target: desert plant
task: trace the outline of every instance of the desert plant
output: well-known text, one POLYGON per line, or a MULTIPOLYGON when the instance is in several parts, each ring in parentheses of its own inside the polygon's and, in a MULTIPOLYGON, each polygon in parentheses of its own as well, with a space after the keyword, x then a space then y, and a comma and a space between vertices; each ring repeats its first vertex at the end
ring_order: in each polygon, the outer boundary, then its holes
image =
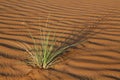
POLYGON ((58 59, 60 55, 61 55, 68 49, 79 44, 80 43, 81 43, 86 40, 85 39, 84 33, 85 35, 88 34, 88 29, 81 30, 81 34, 80 34, 77 36, 75 36, 74 32, 73 35, 67 36, 68 37, 64 40, 65 41, 58 46, 57 44, 57 40, 56 33, 51 31, 49 31, 46 32, 42 29, 40 29, 39 36, 38 40, 40 41, 38 42, 30 31, 29 29, 28 31, 29 35, 33 42, 33 46, 31 46, 27 44, 23 43, 19 43, 18 46, 22 47, 27 53, 28 54, 29 54, 30 61, 28 62, 26 62, 33 66, 36 66, 40 68, 47 69, 51 67, 58 59), (70 38, 76 39, 75 41, 71 42, 70 38), (66 43, 67 42, 69 43, 66 43))
MULTIPOLYGON (((51 65, 52 65, 57 61, 60 56, 61 55, 68 49, 72 47, 82 43, 88 39, 90 34, 91 34, 92 30, 91 28, 87 27, 85 27, 85 28, 79 31, 74 30, 70 33, 73 33, 69 36, 67 36, 67 38, 59 45, 57 45, 57 40, 56 33, 51 31, 46 31, 42 29, 40 29, 38 38, 38 42, 36 39, 30 31, 30 30, 27 31, 33 42, 33 47, 27 44, 23 43, 19 43, 18 46, 22 47, 27 53, 28 54, 29 54, 30 61, 29 62, 30 65, 36 66, 40 68, 47 69, 51 67, 51 65), (72 42, 71 39, 74 39, 72 42)), ((46 27, 48 26, 47 24, 48 20, 47 18, 46 27)), ((28 24, 27 26, 29 26, 28 24)))

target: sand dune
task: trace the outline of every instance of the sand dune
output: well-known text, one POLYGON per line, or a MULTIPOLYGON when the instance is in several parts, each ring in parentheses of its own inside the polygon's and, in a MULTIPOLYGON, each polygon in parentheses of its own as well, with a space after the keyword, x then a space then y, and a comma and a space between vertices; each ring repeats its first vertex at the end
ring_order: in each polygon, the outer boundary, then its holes
POLYGON ((1 0, 0 3, 0 80, 120 80, 120 0, 64 0, 1 0), (79 45, 75 48, 69 49, 69 52, 63 56, 61 56, 62 58, 61 63, 54 65, 54 67, 50 69, 46 70, 42 70, 33 68, 32 67, 27 65, 25 62, 27 58, 24 49, 17 46, 16 45, 17 42, 23 42, 30 45, 33 45, 33 43, 27 31, 26 31, 28 27, 33 34, 36 35, 36 40, 38 40, 37 36, 39 35, 39 28, 40 28, 44 29, 47 33, 47 31, 52 31, 56 32, 57 42, 59 43, 63 43, 66 38, 69 38, 67 36, 73 35, 72 31, 74 31, 75 36, 79 36, 75 38, 76 39, 70 37, 70 43, 74 42, 78 40, 85 40, 85 42, 79 45), (91 29, 84 31, 86 32, 81 32, 82 28, 83 29, 87 27, 91 29), (49 20, 46 27, 46 20, 49 15, 49 20), (88 34, 91 34, 87 38, 88 34))

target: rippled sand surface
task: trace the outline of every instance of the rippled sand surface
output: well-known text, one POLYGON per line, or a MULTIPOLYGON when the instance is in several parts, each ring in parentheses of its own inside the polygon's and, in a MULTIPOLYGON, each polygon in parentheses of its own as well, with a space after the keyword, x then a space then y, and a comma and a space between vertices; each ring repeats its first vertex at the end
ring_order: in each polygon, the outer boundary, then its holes
MULTIPOLYGON (((0 80, 120 80, 120 0, 1 0, 0 3, 0 80), (28 33, 27 34, 27 29, 29 26, 29 30, 35 35, 38 35, 39 31, 39 28, 42 28, 43 30, 55 32, 59 43, 63 43, 66 38, 74 33, 77 38, 70 38, 70 40, 72 40, 67 42, 69 43, 81 40, 85 40, 85 42, 77 46, 68 50, 67 54, 61 56, 61 61, 60 63, 55 65, 53 68, 46 70, 35 69, 25 63, 26 57, 27 55, 23 49, 17 46, 16 45, 17 42, 23 42, 29 45, 33 45, 33 43, 28 33), (81 30, 85 29, 83 28, 89 28, 83 32, 81 30), (49 16, 48 22, 46 27, 46 21, 49 16), (86 36, 90 36, 88 37, 86 39, 86 36)), ((37 36, 36 39, 37 41, 37 36)))

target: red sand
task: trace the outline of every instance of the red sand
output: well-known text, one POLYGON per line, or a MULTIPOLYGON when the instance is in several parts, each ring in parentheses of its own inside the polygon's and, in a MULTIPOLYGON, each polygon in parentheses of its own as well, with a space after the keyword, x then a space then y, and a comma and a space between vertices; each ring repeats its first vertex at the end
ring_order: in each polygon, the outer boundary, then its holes
POLYGON ((65 0, 1 0, 0 3, 0 80, 92 80, 120 80, 120 26, 120 0, 65 0), (55 31, 57 32, 58 40, 64 40, 64 38, 59 38, 61 37, 65 37, 71 33, 71 30, 75 30, 74 29, 78 30, 81 28, 88 26, 94 26, 97 28, 93 30, 98 33, 95 34, 97 35, 92 35, 88 40, 81 45, 78 46, 78 49, 70 49, 68 53, 62 57, 60 58, 62 59, 61 63, 57 64, 51 69, 45 70, 35 69, 25 64, 24 60, 26 59, 27 54, 24 53, 21 48, 17 47, 15 43, 18 41, 22 41, 26 43, 31 45, 32 43, 26 33, 26 24, 31 28, 30 30, 32 31, 36 34, 39 27, 41 27, 46 30, 50 30, 55 31), (45 26, 48 15, 49 15, 49 20, 47 29, 45 26))

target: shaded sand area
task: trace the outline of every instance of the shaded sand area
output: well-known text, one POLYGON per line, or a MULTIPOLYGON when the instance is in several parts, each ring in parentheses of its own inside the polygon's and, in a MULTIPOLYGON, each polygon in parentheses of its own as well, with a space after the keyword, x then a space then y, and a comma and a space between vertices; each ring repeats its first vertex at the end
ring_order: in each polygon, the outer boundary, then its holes
MULTIPOLYGON (((0 80, 120 80, 120 0, 0 0, 0 80), (27 54, 25 53, 24 49, 17 46, 16 45, 17 42, 23 42, 30 45, 33 45, 33 42, 32 42, 30 37, 26 31, 29 26, 31 32, 35 35, 39 33, 39 28, 41 28, 47 31, 50 30, 56 32, 56 37, 57 35, 58 42, 63 43, 65 39, 69 35, 73 35, 72 30, 73 32, 74 30, 75 34, 74 36, 78 36, 80 38, 75 38, 81 40, 85 40, 85 42, 79 45, 74 48, 69 49, 64 56, 61 56, 61 62, 57 64, 54 65, 51 69, 45 70, 37 69, 27 65, 25 62, 27 58, 27 54), (87 27, 91 29, 85 31, 85 33, 80 32, 83 29, 87 27), (49 20, 46 27, 46 20, 49 15, 49 20), (84 36, 88 36, 88 34, 91 34, 87 38, 84 36)), ((74 43, 74 38, 70 38, 74 43)), ((36 37, 37 40, 37 35, 36 37)))

